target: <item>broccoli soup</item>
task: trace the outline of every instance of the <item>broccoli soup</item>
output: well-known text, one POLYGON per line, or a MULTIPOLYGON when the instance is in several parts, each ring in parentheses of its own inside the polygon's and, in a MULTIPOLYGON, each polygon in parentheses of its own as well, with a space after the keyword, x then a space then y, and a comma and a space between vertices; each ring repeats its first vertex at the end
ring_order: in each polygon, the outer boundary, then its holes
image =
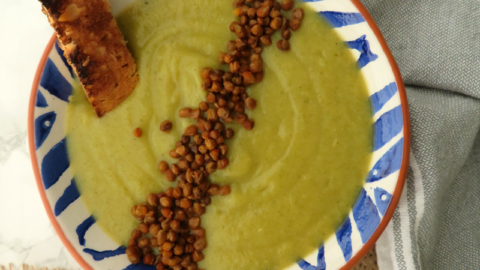
MULTIPOLYGON (((228 184, 228 196, 214 196, 202 210, 201 225, 206 234, 199 268, 248 270, 283 269, 314 250, 333 233, 350 211, 363 184, 371 158, 372 144, 372 114, 365 82, 350 51, 330 26, 304 4, 297 2, 295 8, 303 8, 301 27, 292 33, 287 42, 275 44, 287 35, 280 29, 271 36, 271 46, 264 46, 261 56, 263 60, 262 78, 244 88, 252 103, 243 106, 255 108, 241 116, 255 121, 246 125, 244 120, 225 121, 226 128, 231 128, 233 138, 224 142, 229 165, 212 173, 207 177, 220 187, 228 184)), ((199 120, 181 117, 186 108, 197 108, 205 99, 208 91, 203 91, 202 67, 229 69, 232 65, 219 63, 219 52, 225 52, 225 43, 238 38, 228 29, 233 21, 237 21, 230 2, 221 0, 172 1, 162 0, 142 0, 134 3, 117 18, 118 24, 137 63, 140 80, 134 92, 114 110, 101 118, 97 118, 81 88, 75 87, 67 113, 68 150, 75 179, 83 200, 101 228, 117 242, 127 246, 132 232, 139 224, 131 212, 132 206, 143 202, 149 193, 160 193, 175 185, 166 173, 183 172, 177 165, 168 168, 168 164, 181 164, 170 152, 188 128, 199 120), (157 167, 160 161, 166 161, 161 173, 157 167)))

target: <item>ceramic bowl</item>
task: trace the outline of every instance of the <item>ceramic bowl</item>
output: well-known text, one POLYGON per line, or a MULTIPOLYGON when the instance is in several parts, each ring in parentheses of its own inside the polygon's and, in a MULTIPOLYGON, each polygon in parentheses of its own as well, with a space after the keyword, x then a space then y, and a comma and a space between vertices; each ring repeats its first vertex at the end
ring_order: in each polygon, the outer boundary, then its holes
MULTIPOLYGON (((406 176, 409 153, 409 123, 407 101, 403 83, 396 64, 379 30, 366 10, 358 0, 304 0, 316 10, 337 32, 351 50, 366 81, 372 105, 374 122, 373 157, 365 183, 354 206, 348 217, 333 235, 316 250, 288 268, 309 270, 316 269, 350 269, 371 249, 391 218, 399 200, 406 176)), ((117 244, 104 234, 84 205, 80 194, 75 185, 69 166, 64 130, 65 112, 72 89, 73 74, 53 36, 40 62, 35 78, 31 95, 29 111, 29 139, 31 158, 39 190, 47 212, 55 229, 68 250, 84 269, 156 269, 152 266, 130 264, 124 252, 125 248, 117 244)), ((117 12, 131 0, 111 0, 113 13, 117 12)))

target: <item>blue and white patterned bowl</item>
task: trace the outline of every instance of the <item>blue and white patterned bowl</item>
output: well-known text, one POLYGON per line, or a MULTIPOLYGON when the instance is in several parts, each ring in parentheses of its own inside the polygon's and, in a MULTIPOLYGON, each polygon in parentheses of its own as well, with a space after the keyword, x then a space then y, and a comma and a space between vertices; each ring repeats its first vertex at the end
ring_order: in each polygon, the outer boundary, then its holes
MULTIPOLYGON (((368 13, 358 0, 304 0, 332 25, 357 59, 358 65, 365 78, 371 99, 374 117, 374 136, 373 158, 365 184, 352 210, 345 221, 331 237, 317 250, 287 269, 319 270, 324 269, 349 269, 365 255, 381 234, 389 221, 399 200, 404 183, 407 169, 409 152, 409 122, 406 95, 398 68, 379 31, 368 13)), ((70 170, 65 140, 65 112, 72 89, 73 74, 53 36, 47 47, 38 69, 32 91, 29 112, 29 139, 32 162, 40 193, 51 221, 64 244, 84 269, 156 269, 152 266, 130 264, 124 252, 124 247, 119 246, 103 233, 80 199, 81 195, 76 187, 70 170)), ((112 9, 115 14, 133 0, 111 0, 112 9)))

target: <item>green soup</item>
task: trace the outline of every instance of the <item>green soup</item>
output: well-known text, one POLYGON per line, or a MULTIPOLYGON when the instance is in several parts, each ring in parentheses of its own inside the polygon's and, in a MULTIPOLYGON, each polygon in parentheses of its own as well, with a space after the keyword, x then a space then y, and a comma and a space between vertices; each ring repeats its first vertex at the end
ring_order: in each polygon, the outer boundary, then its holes
MULTIPOLYGON (((290 53, 281 52, 273 45, 266 48, 263 54, 265 73, 264 80, 246 91, 259 102, 257 108, 249 113, 249 117, 255 119, 255 128, 249 132, 233 124, 235 138, 229 141, 229 167, 211 175, 212 182, 231 185, 232 193, 224 197, 215 196, 202 219, 202 226, 206 229, 208 246, 204 253, 206 258, 198 266, 210 270, 223 269, 249 270, 282 269, 316 249, 343 221, 352 207, 366 176, 372 148, 372 114, 365 83, 352 55, 334 31, 314 12, 304 5, 305 17, 300 30, 292 33, 290 53)), ((197 107, 199 102, 205 99, 205 92, 201 90, 200 70, 204 67, 220 67, 217 61, 218 52, 225 50, 226 41, 236 38, 227 28, 234 19, 231 1, 216 0, 176 1, 161 0, 149 1, 142 0, 135 3, 118 17, 118 23, 137 62, 141 80, 132 95, 117 108, 99 120, 80 87, 76 87, 67 111, 68 149, 76 181, 85 203, 96 219, 99 226, 117 242, 125 245, 136 222, 130 214, 130 207, 145 200, 148 193, 161 191, 172 185, 155 169, 160 160, 175 161, 167 155, 187 126, 194 120, 178 118, 178 111, 185 107, 197 107), (175 124, 172 132, 164 133, 159 130, 160 123, 167 118, 175 124), (140 139, 133 136, 133 130, 139 126, 144 132, 140 139)), ((280 38, 277 32, 272 38, 274 45, 280 38)))

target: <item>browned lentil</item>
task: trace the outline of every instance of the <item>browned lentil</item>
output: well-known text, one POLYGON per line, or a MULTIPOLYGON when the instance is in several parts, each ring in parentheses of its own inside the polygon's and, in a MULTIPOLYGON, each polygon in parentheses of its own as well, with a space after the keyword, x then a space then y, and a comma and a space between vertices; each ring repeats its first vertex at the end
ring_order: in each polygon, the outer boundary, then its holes
POLYGON ((171 251, 162 251, 162 262, 167 265, 168 265, 169 261, 169 257, 170 259, 173 255, 173 252, 171 251), (167 261, 163 261, 163 258, 167 259, 165 260, 167 261))
POLYGON ((270 28, 275 30, 281 28, 283 20, 281 17, 276 17, 273 19, 272 20, 269 25, 270 25, 270 28))
POLYGON ((304 10, 301 8, 297 8, 292 11, 292 19, 303 20, 304 14, 304 10))
POLYGON ((164 132, 167 132, 171 130, 173 126, 172 122, 168 120, 166 120, 162 122, 160 126, 160 130, 164 132))
POLYGON ((266 35, 264 35, 259 38, 261 39, 259 39, 261 44, 265 46, 268 46, 272 44, 272 42, 270 36, 266 35))
POLYGON ((135 241, 139 239, 142 236, 142 232, 138 229, 134 229, 131 233, 131 239, 135 240, 135 241))
POLYGON ((255 83, 255 78, 251 71, 246 71, 242 73, 244 83, 248 85, 250 85, 254 83, 255 83))
POLYGON ((285 40, 289 40, 291 36, 291 33, 289 29, 283 29, 281 33, 282 38, 285 40))
POLYGON ((289 40, 279 40, 276 45, 279 50, 284 51, 289 51, 290 49, 290 45, 288 41, 289 40))
POLYGON ((216 171, 216 163, 214 162, 209 162, 206 166, 206 171, 210 174, 216 171))
POLYGON ((191 125, 189 126, 185 129, 184 134, 188 136, 192 136, 196 134, 197 132, 197 127, 195 125, 191 125))
POLYGON ((198 109, 193 109, 190 114, 190 117, 193 119, 198 119, 200 117, 200 113, 201 113, 200 109, 196 108, 198 109))
POLYGON ((301 24, 301 21, 297 19, 294 19, 290 21, 289 26, 290 27, 292 31, 296 31, 300 28, 301 24))
POLYGON ((192 109, 190 108, 184 108, 180 110, 179 113, 179 117, 184 118, 190 117, 190 114, 192 109))
POLYGON ((140 128, 136 128, 134 131, 134 136, 138 138, 140 138, 142 135, 142 130, 140 128))
POLYGON ((245 120, 242 124, 242 125, 246 130, 250 130, 253 129, 254 125, 254 121, 249 119, 247 120, 245 120))
POLYGON ((219 155, 220 153, 218 149, 213 149, 215 150, 210 151, 210 153, 209 153, 211 158, 213 159, 211 160, 218 161, 219 155))
POLYGON ((204 259, 204 254, 200 251, 196 250, 194 251, 193 251, 192 255, 192 259, 194 262, 198 262, 204 259))
POLYGON ((270 7, 268 6, 262 6, 264 5, 261 6, 257 9, 256 14, 258 17, 263 18, 267 16, 268 16, 268 15, 270 11, 270 7))
POLYGON ((161 161, 157 164, 159 165, 157 166, 160 172, 164 173, 168 168, 169 167, 167 162, 165 161, 161 161))
POLYGON ((201 71, 201 76, 204 80, 205 79, 209 78, 209 76, 212 70, 211 68, 203 68, 201 71))
POLYGON ((173 205, 172 199, 168 197, 164 197, 160 198, 160 205, 165 208, 171 208, 173 205))
POLYGON ((144 234, 148 233, 149 231, 149 226, 146 224, 142 222, 143 223, 140 223, 137 227, 140 232, 144 234))
POLYGON ((191 200, 187 198, 182 198, 184 199, 181 199, 180 203, 180 207, 186 209, 190 207, 192 203, 191 204, 191 200))
POLYGON ((256 24, 255 25, 254 24, 252 28, 251 26, 251 33, 256 36, 261 36, 263 33, 264 29, 260 25, 256 24))
MULTIPOLYGON (((239 24, 243 26, 246 25, 247 21, 248 21, 248 17, 245 15, 241 15, 239 18, 239 24)), ((243 14, 247 14, 248 13, 248 9, 246 13, 243 9, 243 14)))
POLYGON ((180 159, 177 164, 179 168, 183 171, 189 168, 189 164, 187 160, 185 159, 180 159))
POLYGON ((223 169, 227 167, 229 163, 228 159, 224 158, 223 158, 217 161, 217 168, 219 169, 223 169))
POLYGON ((130 262, 134 264, 138 264, 139 263, 141 259, 141 255, 139 252, 138 248, 134 246, 131 246, 127 248, 126 251, 127 256, 130 262))
POLYGON ((173 163, 170 169, 175 175, 178 175, 180 172, 180 167, 179 169, 178 165, 174 164, 173 163))
POLYGON ((221 107, 220 107, 217 112, 217 114, 220 118, 224 119, 228 117, 230 113, 228 109, 229 108, 221 107))
POLYGON ((234 133, 233 129, 229 128, 228 129, 227 128, 225 132, 225 136, 228 140, 229 139, 233 138, 234 134, 234 133))
POLYGON ((171 169, 167 169, 164 173, 165 177, 168 181, 173 182, 175 179, 175 175, 172 171, 171 169))
POLYGON ((161 208, 161 213, 163 217, 167 218, 171 218, 170 217, 172 213, 172 211, 171 210, 167 208, 163 208, 162 210, 161 208))
POLYGON ((256 107, 256 100, 250 97, 248 97, 245 101, 245 107, 250 110, 254 110, 256 107))
POLYGON ((268 26, 271 20, 271 18, 270 17, 266 17, 264 18, 263 19, 263 26, 268 26))
POLYGON ((225 186, 220 187, 218 193, 218 194, 222 196, 229 195, 231 192, 230 187, 227 185, 223 185, 225 186))
POLYGON ((145 238, 147 237, 143 238, 142 238, 138 240, 138 247, 141 248, 149 247, 150 246, 150 242, 149 238, 145 238))
POLYGON ((207 138, 206 140, 205 138, 205 146, 206 146, 208 150, 212 150, 216 147, 216 143, 215 140, 207 138))
POLYGON ((206 235, 205 229, 201 228, 196 229, 192 230, 192 234, 197 237, 204 238, 206 235))
POLYGON ((259 72, 254 74, 256 83, 258 83, 262 81, 263 79, 264 74, 263 71, 259 72))
POLYGON ((177 148, 183 145, 183 143, 180 139, 180 141, 178 141, 175 143, 175 147, 177 148))
POLYGON ((209 108, 209 106, 207 102, 202 101, 202 102, 199 103, 199 109, 203 112, 207 111, 209 108))
POLYGON ((294 0, 282 0, 281 3, 282 10, 287 11, 291 10, 293 8, 294 4, 294 0))
POLYGON ((188 154, 189 150, 186 146, 182 145, 179 146, 175 149, 177 150, 175 150, 178 155, 182 156, 186 156, 188 154))

